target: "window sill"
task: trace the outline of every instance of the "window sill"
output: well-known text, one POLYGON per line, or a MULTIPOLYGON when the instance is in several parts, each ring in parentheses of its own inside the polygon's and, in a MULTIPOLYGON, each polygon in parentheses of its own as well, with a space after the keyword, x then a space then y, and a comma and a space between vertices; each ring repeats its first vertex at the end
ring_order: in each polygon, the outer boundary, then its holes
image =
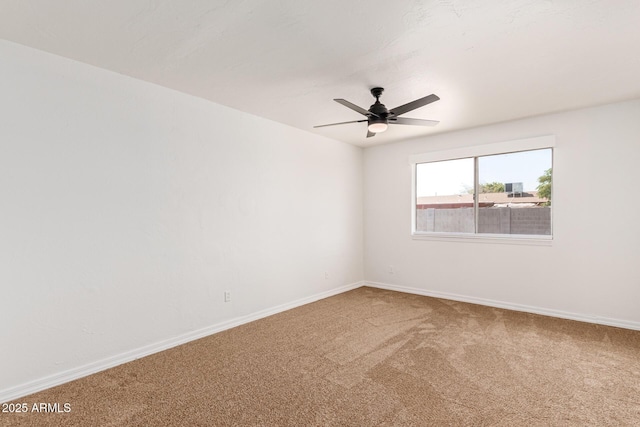
POLYGON ((518 245, 539 246, 552 246, 553 240, 552 236, 528 235, 501 235, 479 234, 455 233, 425 233, 415 232, 411 234, 413 240, 443 241, 448 242, 466 242, 477 243, 500 244, 518 245))

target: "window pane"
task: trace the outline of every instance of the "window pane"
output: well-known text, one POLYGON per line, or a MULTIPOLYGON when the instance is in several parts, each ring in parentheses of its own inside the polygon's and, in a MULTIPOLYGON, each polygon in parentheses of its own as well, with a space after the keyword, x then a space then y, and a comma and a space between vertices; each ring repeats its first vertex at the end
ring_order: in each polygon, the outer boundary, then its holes
POLYGON ((479 206, 478 233, 534 235, 551 235, 551 183, 552 149, 536 150, 480 157, 478 158, 479 180, 479 206))
POLYGON ((475 226, 473 200, 474 176, 474 158, 462 159, 416 164, 416 231, 431 232, 475 233, 475 226))

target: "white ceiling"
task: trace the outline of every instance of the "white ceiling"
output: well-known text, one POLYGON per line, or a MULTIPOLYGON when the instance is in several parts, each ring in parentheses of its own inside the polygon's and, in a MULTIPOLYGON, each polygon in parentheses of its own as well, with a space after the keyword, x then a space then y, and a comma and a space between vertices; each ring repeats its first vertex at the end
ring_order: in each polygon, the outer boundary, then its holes
POLYGON ((447 0, 429 1, 407 0, 331 0, 317 1, 295 0, 246 1, 186 0, 0 0, 0 37, 12 41, 174 89, 305 130, 361 146, 366 146, 546 113, 640 97, 640 0, 525 0, 513 1, 447 0), (361 119, 360 115, 331 100, 342 97, 367 109, 373 101, 368 89, 379 85, 386 89, 381 101, 391 108, 435 92, 442 100, 406 114, 406 117, 441 120, 437 127, 391 126, 386 133, 367 139, 365 122, 313 130, 314 125, 361 119))

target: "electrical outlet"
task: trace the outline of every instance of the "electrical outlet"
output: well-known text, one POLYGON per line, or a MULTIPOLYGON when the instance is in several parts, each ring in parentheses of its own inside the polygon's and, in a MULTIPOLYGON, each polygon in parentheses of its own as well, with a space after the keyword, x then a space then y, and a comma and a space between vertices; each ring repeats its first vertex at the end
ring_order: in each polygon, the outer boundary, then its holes
POLYGON ((231 292, 229 291, 225 291, 224 294, 224 302, 230 302, 231 300, 231 292))
POLYGON ((394 274, 395 272, 394 266, 392 265, 390 265, 388 270, 389 274, 394 274))
POLYGON ((327 272, 325 272, 325 279, 328 280, 329 278, 329 273, 327 272))

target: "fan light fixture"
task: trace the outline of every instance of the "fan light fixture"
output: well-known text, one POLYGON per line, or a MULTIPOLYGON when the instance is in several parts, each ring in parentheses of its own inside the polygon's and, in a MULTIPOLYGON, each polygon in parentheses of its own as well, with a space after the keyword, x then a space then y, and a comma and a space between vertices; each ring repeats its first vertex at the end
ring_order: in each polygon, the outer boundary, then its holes
POLYGON ((380 133, 386 131, 388 127, 388 124, 383 122, 375 122, 377 123, 372 123, 368 125, 368 130, 373 133, 380 133))

